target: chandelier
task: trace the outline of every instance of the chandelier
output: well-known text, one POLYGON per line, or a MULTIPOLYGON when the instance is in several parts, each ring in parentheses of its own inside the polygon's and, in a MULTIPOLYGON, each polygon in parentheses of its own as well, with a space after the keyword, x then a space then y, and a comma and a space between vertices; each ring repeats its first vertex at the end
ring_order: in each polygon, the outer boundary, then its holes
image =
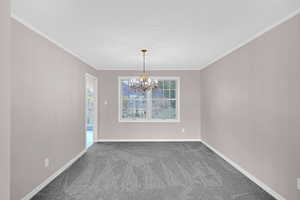
POLYGON ((142 52, 143 60, 143 72, 139 77, 135 79, 131 79, 129 82, 129 87, 137 91, 145 92, 150 90, 157 89, 158 87, 158 81, 150 78, 150 73, 145 71, 145 58, 147 50, 146 49, 142 49, 141 52, 142 52))

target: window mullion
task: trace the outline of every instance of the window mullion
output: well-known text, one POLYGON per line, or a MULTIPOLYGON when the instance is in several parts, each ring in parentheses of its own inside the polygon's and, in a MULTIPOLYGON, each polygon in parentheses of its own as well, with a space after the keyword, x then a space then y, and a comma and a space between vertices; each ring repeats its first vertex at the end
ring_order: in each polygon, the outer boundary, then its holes
POLYGON ((146 95, 147 101, 147 112, 146 110, 147 114, 147 120, 151 120, 152 118, 152 92, 150 91, 148 91, 146 95))

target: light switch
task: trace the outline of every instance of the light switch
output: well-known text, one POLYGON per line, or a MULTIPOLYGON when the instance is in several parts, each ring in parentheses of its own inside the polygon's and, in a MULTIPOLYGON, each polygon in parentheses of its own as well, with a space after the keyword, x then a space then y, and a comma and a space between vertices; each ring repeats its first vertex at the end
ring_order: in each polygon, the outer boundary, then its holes
POLYGON ((300 178, 297 178, 297 189, 300 190, 300 178))
POLYGON ((49 159, 47 158, 45 158, 44 163, 44 167, 47 168, 49 167, 49 159))
POLYGON ((107 105, 108 103, 107 99, 106 101, 105 99, 104 104, 107 105))

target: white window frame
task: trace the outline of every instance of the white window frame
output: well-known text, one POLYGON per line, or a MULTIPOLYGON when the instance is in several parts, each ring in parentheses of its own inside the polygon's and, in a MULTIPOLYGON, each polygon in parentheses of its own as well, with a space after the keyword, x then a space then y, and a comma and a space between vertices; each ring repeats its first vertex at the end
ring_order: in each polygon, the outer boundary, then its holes
MULTIPOLYGON (((144 120, 138 119, 139 120, 133 119, 123 119, 122 116, 122 109, 123 103, 122 105, 121 84, 121 80, 128 79, 133 79, 138 77, 136 76, 119 76, 118 79, 118 101, 119 117, 118 115, 119 122, 128 122, 132 123, 137 122, 137 123, 142 122, 148 123, 149 122, 157 122, 172 123, 176 123, 180 122, 180 77, 160 76, 151 76, 151 78, 159 80, 175 80, 177 84, 176 85, 176 119, 142 119, 144 120)), ((149 106, 148 103, 147 106, 149 106)), ((150 111, 152 110, 150 109, 149 109, 150 111)))

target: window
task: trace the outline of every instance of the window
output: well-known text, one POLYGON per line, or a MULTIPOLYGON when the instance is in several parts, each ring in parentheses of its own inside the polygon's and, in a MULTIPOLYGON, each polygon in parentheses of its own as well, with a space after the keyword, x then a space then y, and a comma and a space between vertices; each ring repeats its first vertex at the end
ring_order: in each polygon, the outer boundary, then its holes
POLYGON ((178 77, 153 77, 158 80, 159 88, 155 90, 146 92, 145 93, 133 90, 129 88, 129 80, 136 77, 119 77, 119 121, 124 122, 178 122, 180 117, 179 116, 179 94, 180 82, 178 77))

